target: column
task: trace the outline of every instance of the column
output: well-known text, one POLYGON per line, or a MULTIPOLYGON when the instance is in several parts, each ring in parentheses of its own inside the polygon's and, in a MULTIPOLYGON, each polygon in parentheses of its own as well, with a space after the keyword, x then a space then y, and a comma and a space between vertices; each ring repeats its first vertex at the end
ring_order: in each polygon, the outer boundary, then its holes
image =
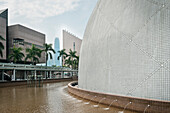
POLYGON ((35 81, 36 79, 36 75, 37 77, 36 73, 36 69, 34 72, 35 72, 35 81))
POLYGON ((16 71, 14 68, 13 73, 13 81, 17 80, 16 79, 15 75, 16 71))
POLYGON ((61 72, 62 78, 64 78, 64 71, 61 72))
POLYGON ((24 79, 27 80, 26 70, 25 72, 24 70, 24 79))
POLYGON ((2 70, 2 81, 4 81, 4 70, 2 70))
POLYGON ((47 79, 47 72, 45 70, 45 79, 47 79))
POLYGON ((52 77, 52 72, 50 70, 50 80, 52 77))
MULTIPOLYGON (((4 70, 2 70, 2 81, 4 81, 4 70)), ((4 64, 1 66, 4 67, 4 64)))
POLYGON ((49 72, 47 70, 46 74, 47 72, 46 76, 46 79, 48 79, 49 72))

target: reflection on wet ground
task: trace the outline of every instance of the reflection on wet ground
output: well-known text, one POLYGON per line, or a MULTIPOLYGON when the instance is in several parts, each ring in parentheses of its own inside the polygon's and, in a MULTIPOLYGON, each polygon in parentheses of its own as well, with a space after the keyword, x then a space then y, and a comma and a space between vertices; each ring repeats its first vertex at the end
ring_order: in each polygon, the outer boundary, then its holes
MULTIPOLYGON (((123 109, 120 109, 111 107, 109 111, 104 111, 103 108, 109 107, 105 105, 100 105, 100 107, 96 108, 93 107, 93 105, 98 104, 92 102, 88 105, 83 104, 89 100, 84 100, 84 102, 79 102, 78 100, 82 99, 72 95, 67 92, 67 84, 70 82, 61 82, 59 83, 44 84, 44 86, 39 88, 40 87, 30 87, 24 86, 16 87, 0 88, 0 113, 117 113, 123 109)), ((125 111, 125 113, 135 113, 133 112, 125 111)))

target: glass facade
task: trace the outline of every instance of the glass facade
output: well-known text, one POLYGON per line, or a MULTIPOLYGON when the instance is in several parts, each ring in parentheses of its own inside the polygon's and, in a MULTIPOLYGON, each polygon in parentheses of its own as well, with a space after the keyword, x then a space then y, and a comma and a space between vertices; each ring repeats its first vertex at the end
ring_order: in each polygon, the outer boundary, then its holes
POLYGON ((55 56, 54 54, 55 60, 55 65, 57 66, 61 66, 61 60, 60 59, 58 60, 59 53, 57 52, 60 51, 60 43, 59 38, 55 38, 55 41, 54 48, 56 52, 55 56))
POLYGON ((53 54, 53 59, 51 59, 49 58, 47 62, 47 65, 50 66, 54 65, 59 66, 61 66, 61 59, 58 60, 59 53, 58 52, 60 49, 60 45, 59 38, 55 38, 54 47, 54 51, 55 49, 56 54, 53 54))

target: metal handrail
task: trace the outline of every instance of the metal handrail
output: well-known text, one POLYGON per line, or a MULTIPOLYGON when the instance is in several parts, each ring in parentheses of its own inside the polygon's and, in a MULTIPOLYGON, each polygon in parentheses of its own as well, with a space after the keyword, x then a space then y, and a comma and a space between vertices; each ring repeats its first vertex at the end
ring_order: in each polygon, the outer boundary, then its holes
POLYGON ((69 68, 63 67, 51 67, 47 66, 46 68, 46 66, 42 66, 28 65, 20 64, 6 63, 0 63, 0 70, 9 70, 13 69, 20 70, 42 70, 49 71, 47 70, 52 71, 79 71, 77 70, 73 70, 69 68))

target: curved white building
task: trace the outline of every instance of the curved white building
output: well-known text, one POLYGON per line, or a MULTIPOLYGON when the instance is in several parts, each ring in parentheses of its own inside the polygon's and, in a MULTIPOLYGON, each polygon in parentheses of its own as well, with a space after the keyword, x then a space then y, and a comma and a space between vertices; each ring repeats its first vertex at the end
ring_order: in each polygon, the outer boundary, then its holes
POLYGON ((163 100, 170 101, 170 0, 99 0, 96 7, 93 12, 87 26, 84 36, 82 45, 80 58, 79 79, 79 87, 87 90, 106 93, 144 98, 163 100))

